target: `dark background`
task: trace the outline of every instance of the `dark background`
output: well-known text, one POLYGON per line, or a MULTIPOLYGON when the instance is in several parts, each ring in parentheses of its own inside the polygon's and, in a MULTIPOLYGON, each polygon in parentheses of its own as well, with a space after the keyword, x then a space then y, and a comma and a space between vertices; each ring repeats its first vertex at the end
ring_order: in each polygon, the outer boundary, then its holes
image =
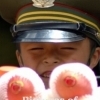
POLYGON ((12 43, 12 38, 10 30, 11 25, 6 22, 0 17, 0 66, 5 65, 18 65, 16 58, 15 53, 16 48, 13 42, 12 43))

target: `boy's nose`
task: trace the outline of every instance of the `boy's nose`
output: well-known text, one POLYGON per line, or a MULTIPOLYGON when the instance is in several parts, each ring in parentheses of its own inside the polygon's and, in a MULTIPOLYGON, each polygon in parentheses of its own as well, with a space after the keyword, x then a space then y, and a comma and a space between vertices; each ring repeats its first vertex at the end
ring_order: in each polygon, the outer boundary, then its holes
POLYGON ((52 57, 47 57, 49 58, 45 58, 43 61, 43 63, 48 64, 55 64, 60 62, 60 60, 56 58, 52 57))

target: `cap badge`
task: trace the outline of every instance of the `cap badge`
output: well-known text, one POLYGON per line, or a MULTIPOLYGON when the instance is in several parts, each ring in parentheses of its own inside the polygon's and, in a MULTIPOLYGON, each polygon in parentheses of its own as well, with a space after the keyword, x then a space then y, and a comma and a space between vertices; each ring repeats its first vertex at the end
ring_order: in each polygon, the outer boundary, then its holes
POLYGON ((56 0, 31 0, 34 2, 33 6, 40 8, 48 8, 54 6, 54 1, 56 0))

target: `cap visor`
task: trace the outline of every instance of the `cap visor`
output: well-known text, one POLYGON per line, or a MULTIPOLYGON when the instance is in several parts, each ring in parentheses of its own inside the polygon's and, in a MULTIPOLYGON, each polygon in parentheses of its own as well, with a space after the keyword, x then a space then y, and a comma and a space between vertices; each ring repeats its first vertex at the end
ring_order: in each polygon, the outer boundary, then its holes
POLYGON ((80 32, 80 34, 76 34, 76 33, 71 31, 70 33, 70 31, 58 30, 48 30, 44 29, 46 30, 33 30, 21 32, 20 31, 14 39, 14 42, 71 42, 83 40, 85 37, 84 38, 80 32))

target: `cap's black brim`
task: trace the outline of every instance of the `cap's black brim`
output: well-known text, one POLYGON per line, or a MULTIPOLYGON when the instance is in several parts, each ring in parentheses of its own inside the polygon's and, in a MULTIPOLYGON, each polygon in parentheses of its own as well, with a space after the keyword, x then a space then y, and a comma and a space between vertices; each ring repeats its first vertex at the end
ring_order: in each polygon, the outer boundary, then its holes
POLYGON ((44 29, 46 30, 34 30, 19 32, 14 38, 14 42, 73 42, 82 40, 85 38, 80 34, 76 34, 76 33, 71 31, 57 30, 50 30, 46 29, 48 30, 44 29))

